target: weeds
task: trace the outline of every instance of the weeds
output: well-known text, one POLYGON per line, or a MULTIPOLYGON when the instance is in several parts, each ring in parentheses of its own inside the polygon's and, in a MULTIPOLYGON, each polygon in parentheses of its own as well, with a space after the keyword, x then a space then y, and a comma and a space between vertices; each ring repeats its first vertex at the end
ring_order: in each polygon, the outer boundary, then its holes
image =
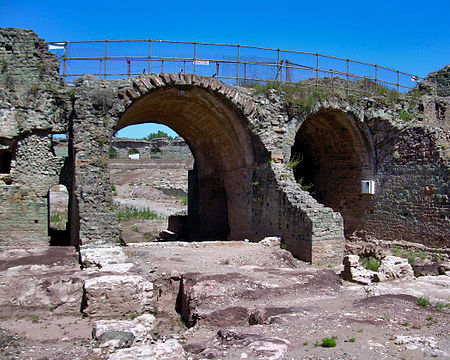
POLYGON ((327 338, 323 338, 322 341, 321 346, 327 348, 336 347, 337 344, 336 339, 335 337, 330 338, 326 337, 327 338))
POLYGON ((356 341, 356 339, 357 338, 353 337, 349 339, 349 340, 347 341, 352 343, 356 341))
MULTIPOLYGON (((412 250, 406 251, 399 248, 393 248, 391 251, 392 255, 405 258, 407 259, 410 265, 414 265, 417 257, 416 253, 412 250)), ((426 252, 422 252, 418 255, 421 259, 425 259, 428 255, 426 252)))
POLYGON ((302 190, 309 192, 311 192, 310 190, 315 186, 312 184, 306 184, 304 183, 305 179, 303 177, 299 177, 297 181, 297 182, 300 186, 302 190))
POLYGON ((362 257, 360 257, 360 261, 365 269, 373 271, 378 271, 380 264, 381 263, 377 260, 372 258, 362 257))
POLYGON ((130 319, 133 320, 138 317, 138 314, 134 312, 133 311, 130 315, 130 319))
POLYGON ((132 208, 121 206, 116 206, 115 204, 114 208, 116 215, 117 219, 119 222, 126 221, 132 219, 146 219, 144 220, 152 219, 156 219, 160 217, 154 212, 148 209, 144 209, 132 208))
POLYGON ((294 154, 291 158, 288 163, 289 169, 290 167, 293 171, 303 160, 303 155, 301 154, 294 154))
POLYGON ((182 205, 187 206, 188 204, 188 197, 187 195, 184 195, 180 196, 176 196, 177 200, 179 200, 180 201, 182 205))
POLYGON ((314 86, 307 85, 300 83, 289 84, 284 84, 280 82, 268 82, 265 84, 251 84, 254 94, 258 95, 261 94, 268 94, 270 90, 275 90, 283 95, 285 99, 297 107, 300 112, 309 112, 314 108, 316 104, 322 100, 328 100, 330 97, 330 91, 325 88, 318 88, 314 86))
POLYGON ((417 301, 416 301, 419 306, 426 307, 429 305, 429 299, 422 297, 417 298, 417 301))
POLYGON ((407 112, 403 110, 400 110, 399 115, 400 118, 405 121, 409 121, 413 119, 414 117, 414 115, 407 112))

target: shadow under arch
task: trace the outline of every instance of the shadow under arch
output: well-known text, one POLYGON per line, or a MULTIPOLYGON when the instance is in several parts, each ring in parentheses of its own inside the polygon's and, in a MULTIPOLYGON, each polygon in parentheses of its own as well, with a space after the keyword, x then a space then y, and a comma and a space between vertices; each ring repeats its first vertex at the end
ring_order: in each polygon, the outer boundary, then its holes
POLYGON ((189 175, 188 227, 190 240, 221 240, 248 237, 251 233, 251 203, 249 186, 251 177, 250 169, 254 162, 254 150, 244 115, 232 102, 219 93, 195 86, 179 85, 158 88, 142 96, 131 104, 118 120, 114 130, 117 131, 127 126, 142 123, 160 123, 170 127, 185 139, 193 154, 195 161, 194 169, 189 175))
POLYGON ((374 180, 376 169, 376 163, 370 131, 360 124, 352 116, 340 110, 334 109, 322 109, 307 117, 298 130, 291 152, 291 159, 295 159, 300 162, 294 169, 294 176, 299 183, 308 188, 314 198, 319 202, 342 214, 344 221, 344 230, 347 234, 359 228, 365 212, 370 204, 371 196, 361 192, 361 180, 374 180))

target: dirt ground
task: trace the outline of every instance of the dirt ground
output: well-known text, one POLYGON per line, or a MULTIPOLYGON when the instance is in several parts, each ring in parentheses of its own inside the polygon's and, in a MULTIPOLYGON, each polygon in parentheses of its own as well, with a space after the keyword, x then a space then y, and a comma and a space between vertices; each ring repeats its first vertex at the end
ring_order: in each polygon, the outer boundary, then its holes
POLYGON ((113 163, 111 167, 111 179, 115 204, 138 209, 148 209, 158 216, 154 219, 130 219, 119 223, 122 239, 127 243, 132 243, 146 241, 154 241, 162 230, 167 229, 167 222, 168 216, 188 210, 187 209, 188 171, 192 166, 191 162, 182 161, 162 161, 159 165, 154 161, 147 167, 135 168, 133 161, 113 163))
MULTIPOLYGON (((187 191, 187 169, 184 165, 173 168, 165 166, 158 170, 117 167, 111 170, 114 200, 119 205, 151 210, 159 215, 155 220, 131 219, 119 223, 122 236, 128 245, 123 248, 129 262, 135 264, 134 271, 154 283, 155 303, 153 310, 156 320, 152 333, 154 341, 175 338, 184 346, 187 360, 220 359, 224 360, 253 359, 293 360, 308 359, 450 359, 450 327, 449 323, 450 275, 430 276, 366 286, 343 281, 338 277, 343 267, 313 266, 299 261, 278 246, 264 246, 243 241, 229 242, 155 242, 156 235, 167 226, 167 216, 186 209, 184 198, 187 191), (322 347, 323 338, 335 339, 336 347, 322 347), (418 304, 418 298, 426 299, 425 307, 418 304)), ((108 359, 107 355, 90 336, 95 319, 81 316, 82 273, 74 249, 53 247, 49 249, 0 249, 0 359, 63 359, 108 359), (54 304, 49 299, 53 288, 66 303, 54 304)))
MULTIPOLYGON (((157 242, 131 244, 124 248, 128 259, 137 266, 139 273, 155 284, 156 301, 153 311, 157 321, 152 331, 155 340, 177 338, 187 351, 186 359, 380 359, 450 359, 449 308, 442 305, 450 303, 449 276, 434 277, 436 281, 412 280, 381 284, 370 288, 339 280, 340 267, 333 268, 313 266, 294 259, 288 252, 277 247, 268 247, 243 241, 208 243, 157 242), (180 302, 181 280, 193 295, 189 304, 180 302), (193 323, 182 322, 176 309, 195 314, 193 323), (337 345, 331 348, 321 347, 324 337, 335 338, 337 345), (417 304, 417 296, 430 299, 426 307, 417 304), (438 278, 446 278, 442 286, 436 283, 438 278)), ((0 314, 1 343, 0 359, 102 359, 107 357, 90 338, 94 319, 82 316, 76 303, 64 311, 57 309, 49 311, 42 307, 34 307, 24 298, 23 305, 6 305, 8 292, 2 290, 0 314)), ((50 255, 16 253, 14 262, 10 253, 0 261, 0 269, 4 275, 23 269, 23 277, 16 280, 33 282, 46 277, 64 277, 62 269, 80 274, 71 249, 66 249, 66 261, 58 262, 50 255), (42 266, 34 276, 32 268, 23 268, 33 264, 42 266)), ((9 281, 11 277, 1 276, 9 281)))

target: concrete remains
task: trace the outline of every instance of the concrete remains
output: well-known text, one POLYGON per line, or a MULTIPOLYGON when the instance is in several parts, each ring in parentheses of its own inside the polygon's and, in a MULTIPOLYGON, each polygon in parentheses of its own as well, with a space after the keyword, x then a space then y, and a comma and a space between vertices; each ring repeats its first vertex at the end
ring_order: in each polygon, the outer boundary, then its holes
MULTIPOLYGON (((144 74, 135 78, 107 81, 90 76, 79 78, 72 87, 60 83, 58 75, 58 59, 47 51, 46 43, 29 30, 0 29, 0 78, 0 245, 47 245, 52 238, 48 223, 48 195, 51 185, 64 184, 69 192, 69 217, 64 244, 94 246, 115 243, 118 239, 117 221, 113 211, 108 158, 114 144, 113 133, 129 125, 148 122, 164 123, 180 133, 189 145, 195 159, 195 165, 189 176, 188 240, 219 240, 246 239, 258 241, 268 236, 278 236, 290 251, 300 259, 316 263, 341 263, 344 249, 344 236, 357 232, 387 240, 406 240, 431 246, 448 247, 450 239, 448 186, 450 98, 415 92, 409 98, 394 92, 377 95, 303 92, 297 102, 274 90, 260 91, 234 87, 207 77, 189 74, 144 74), (53 146, 55 134, 66 134, 68 148, 67 156, 58 155, 53 146)), ((439 95, 447 96, 448 69, 426 80, 439 79, 439 95)))

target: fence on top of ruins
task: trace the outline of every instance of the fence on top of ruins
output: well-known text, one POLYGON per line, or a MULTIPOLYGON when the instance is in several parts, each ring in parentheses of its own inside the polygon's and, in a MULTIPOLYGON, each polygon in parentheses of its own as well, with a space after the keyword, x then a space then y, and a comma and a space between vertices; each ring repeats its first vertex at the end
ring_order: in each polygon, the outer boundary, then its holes
POLYGON ((316 53, 268 48, 252 46, 181 41, 149 40, 112 40, 49 42, 49 49, 61 58, 60 75, 69 84, 82 75, 89 74, 105 79, 116 79, 136 76, 143 73, 192 73, 204 76, 210 76, 232 85, 247 86, 259 82, 273 82, 292 83, 312 79, 318 84, 324 79, 330 84, 339 87, 353 88, 352 83, 360 82, 363 90, 370 90, 370 82, 380 84, 391 90, 406 92, 417 87, 417 83, 423 79, 418 76, 379 65, 316 53))

